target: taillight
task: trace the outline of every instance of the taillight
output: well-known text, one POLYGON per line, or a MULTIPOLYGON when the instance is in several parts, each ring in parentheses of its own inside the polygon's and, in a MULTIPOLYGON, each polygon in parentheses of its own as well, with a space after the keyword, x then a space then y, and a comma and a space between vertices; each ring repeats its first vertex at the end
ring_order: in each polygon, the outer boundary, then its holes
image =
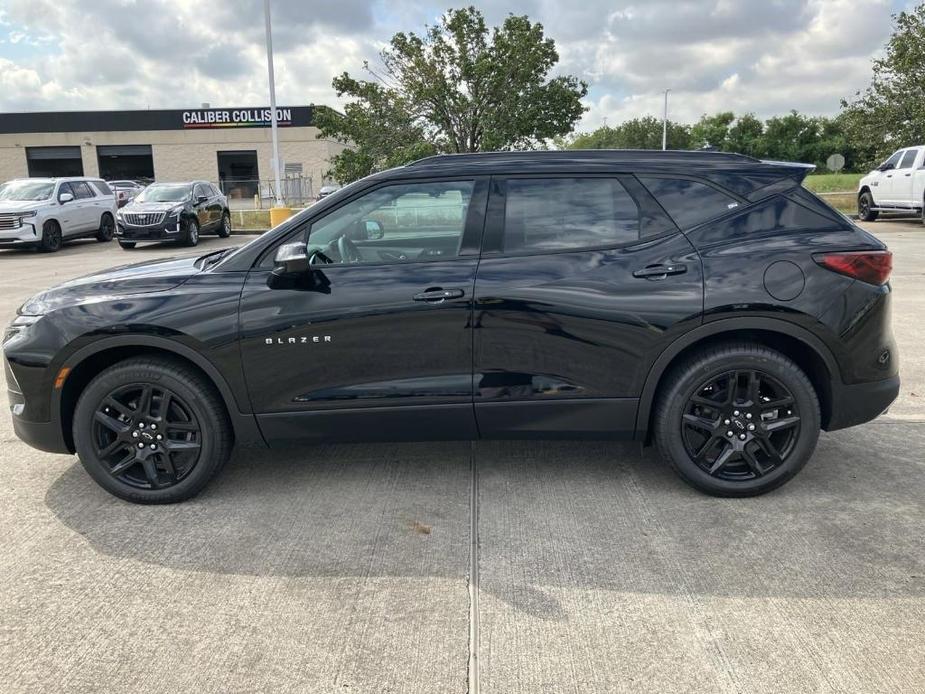
POLYGON ((875 285, 884 285, 889 278, 892 268, 892 253, 888 250, 880 251, 864 251, 824 253, 814 254, 813 258, 816 263, 832 271, 875 285))

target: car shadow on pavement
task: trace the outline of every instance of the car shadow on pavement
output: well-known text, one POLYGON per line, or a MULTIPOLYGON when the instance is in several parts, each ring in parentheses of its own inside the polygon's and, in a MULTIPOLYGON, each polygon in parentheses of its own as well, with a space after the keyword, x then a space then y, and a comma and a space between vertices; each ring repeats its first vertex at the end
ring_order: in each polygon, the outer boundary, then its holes
POLYGON ((480 588, 516 609, 543 619, 563 620, 569 617, 556 596, 564 588, 682 596, 837 598, 893 598, 925 594, 925 560, 920 539, 925 536, 925 476, 921 475, 925 435, 919 423, 886 422, 822 436, 814 459, 795 481, 775 492, 755 499, 717 499, 698 494, 676 479, 650 448, 601 442, 504 442, 319 446, 281 453, 242 449, 201 497, 178 506, 144 507, 121 502, 99 489, 76 462, 47 491, 45 502, 56 517, 103 554, 184 570, 222 574, 334 577, 464 577, 468 576, 471 449, 478 460, 480 588))

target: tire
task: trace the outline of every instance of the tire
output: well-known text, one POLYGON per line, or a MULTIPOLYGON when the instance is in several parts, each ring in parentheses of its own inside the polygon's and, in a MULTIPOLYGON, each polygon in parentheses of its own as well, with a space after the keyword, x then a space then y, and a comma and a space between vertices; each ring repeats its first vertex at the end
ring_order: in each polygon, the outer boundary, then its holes
POLYGON ((858 197, 858 216, 861 221, 872 222, 878 218, 879 212, 869 209, 875 206, 874 199, 869 191, 866 191, 858 197))
POLYGON ((231 453, 233 442, 231 427, 223 401, 211 383, 197 371, 178 361, 160 357, 138 357, 120 362, 100 373, 89 383, 79 398, 73 420, 73 434, 77 454, 87 472, 100 486, 121 499, 139 504, 163 504, 184 501, 197 495, 224 465, 231 453))
POLYGON ((813 453, 820 430, 820 410, 816 392, 804 372, 789 357, 761 345, 750 343, 733 343, 709 348, 691 356, 670 371, 666 387, 660 392, 654 416, 655 439, 662 456, 681 478, 696 489, 711 495, 725 497, 744 497, 760 495, 782 486, 803 468, 813 453), (754 391, 748 390, 753 382, 752 373, 759 384, 754 391))
POLYGON ((126 241, 121 241, 121 239, 118 243, 122 249, 126 250, 130 250, 136 248, 136 242, 126 241))
POLYGON ((180 241, 181 245, 192 247, 198 245, 200 229, 197 219, 186 219, 180 241))
POLYGON ((63 245, 63 240, 60 226, 55 220, 48 220, 43 226, 42 238, 38 247, 41 252, 49 253, 59 251, 63 245))
POLYGON ((101 218, 100 226, 95 238, 100 242, 109 242, 113 239, 115 230, 115 223, 112 215, 108 213, 104 213, 101 218))
POLYGON ((231 219, 229 213, 225 212, 222 217, 219 228, 217 233, 220 238, 228 238, 231 234, 232 229, 231 226, 231 219))

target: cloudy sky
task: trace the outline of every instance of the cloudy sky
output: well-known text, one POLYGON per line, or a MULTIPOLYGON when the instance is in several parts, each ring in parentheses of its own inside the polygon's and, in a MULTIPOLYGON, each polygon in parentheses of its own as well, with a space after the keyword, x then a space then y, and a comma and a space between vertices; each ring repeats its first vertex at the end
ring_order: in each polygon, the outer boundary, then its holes
MULTIPOLYGON (((560 70, 582 77, 591 85, 582 130, 640 115, 661 113, 662 89, 672 88, 671 118, 688 121, 715 110, 752 111, 764 117, 795 109, 814 114, 836 114, 839 100, 868 84, 871 62, 890 34, 891 14, 915 3, 903 0, 584 0, 520 0, 516 2, 475 2, 493 23, 510 13, 525 14, 541 22, 560 49, 560 70)), ((261 0, 1 0, 0 5, 0 111, 128 109, 197 107, 204 100, 215 106, 255 106, 268 102, 261 0)), ((330 86, 332 76, 345 70, 361 76, 364 59, 374 64, 380 47, 398 30, 420 30, 453 4, 402 0, 272 0, 279 104, 339 104, 330 86)))

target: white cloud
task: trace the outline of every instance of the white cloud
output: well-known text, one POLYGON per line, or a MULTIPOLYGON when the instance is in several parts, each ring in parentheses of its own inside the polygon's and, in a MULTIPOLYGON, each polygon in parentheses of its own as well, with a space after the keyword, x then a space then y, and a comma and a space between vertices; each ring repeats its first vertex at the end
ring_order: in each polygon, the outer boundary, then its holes
MULTIPOLYGON (((592 85, 583 128, 645 114, 661 115, 663 89, 672 88, 671 117, 689 122, 705 112, 731 110, 769 116, 795 109, 811 113, 837 113, 839 100, 868 84, 871 60, 890 34, 890 0, 587 0, 578 4, 555 0, 520 0, 511 3, 481 3, 490 22, 499 23, 509 11, 540 21, 557 42, 561 58, 559 70, 580 76, 592 85)), ((267 101, 266 73, 261 4, 250 0, 99 0, 89 3, 63 3, 56 0, 5 0, 0 18, 0 110, 33 110, 183 107, 207 101, 215 105, 257 105, 267 101)), ((425 23, 434 24, 436 10, 408 0, 338 0, 273 0, 279 102, 338 104, 330 79, 344 70, 361 75, 363 60, 375 61, 379 49, 396 30, 421 31, 425 23)))

